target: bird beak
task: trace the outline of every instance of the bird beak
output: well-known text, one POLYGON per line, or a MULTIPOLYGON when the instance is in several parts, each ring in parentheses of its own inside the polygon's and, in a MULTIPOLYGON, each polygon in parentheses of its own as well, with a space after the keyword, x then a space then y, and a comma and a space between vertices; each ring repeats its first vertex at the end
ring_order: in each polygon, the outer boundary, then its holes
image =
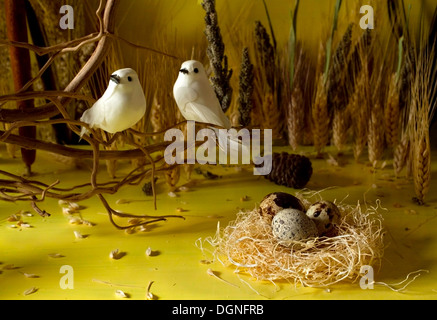
POLYGON ((120 84, 120 80, 121 80, 119 76, 115 74, 114 74, 110 76, 110 80, 114 81, 116 84, 120 84))
POLYGON ((188 74, 190 72, 188 70, 184 68, 185 69, 181 69, 180 72, 184 74, 188 74))

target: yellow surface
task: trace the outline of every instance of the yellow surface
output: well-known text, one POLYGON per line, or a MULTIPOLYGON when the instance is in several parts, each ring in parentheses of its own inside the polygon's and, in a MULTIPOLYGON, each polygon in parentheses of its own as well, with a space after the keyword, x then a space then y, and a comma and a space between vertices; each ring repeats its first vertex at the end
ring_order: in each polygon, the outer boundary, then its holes
MULTIPOLYGON (((265 194, 276 191, 296 192, 295 190, 278 186, 262 178, 253 176, 251 171, 237 172, 233 167, 200 167, 222 175, 221 180, 205 180, 194 172, 192 177, 200 182, 186 192, 179 192, 177 198, 171 198, 162 179, 158 181, 158 210, 154 212, 152 201, 142 193, 141 186, 123 188, 115 195, 106 197, 114 209, 137 214, 176 214, 176 207, 184 208, 186 220, 173 219, 153 226, 149 231, 130 234, 115 229, 110 222, 101 203, 95 198, 79 203, 84 207, 81 211, 82 218, 92 222, 95 226, 71 225, 55 199, 48 199, 39 206, 51 213, 52 217, 42 218, 35 214, 25 219, 33 228, 9 228, 12 223, 5 220, 8 216, 21 210, 32 211, 29 203, 15 203, 0 202, 0 299, 118 299, 114 292, 119 289, 129 294, 130 299, 144 299, 148 282, 154 281, 150 291, 160 299, 417 299, 435 299, 437 295, 437 218, 437 161, 433 163, 433 177, 427 205, 421 207, 412 203, 411 198, 414 194, 412 184, 403 178, 393 180, 391 162, 387 161, 386 167, 375 171, 364 162, 358 165, 346 154, 346 164, 341 167, 329 165, 326 160, 312 158, 314 173, 307 187, 313 190, 331 189, 321 192, 324 199, 343 201, 349 204, 363 203, 363 195, 370 205, 378 198, 387 211, 382 211, 386 232, 385 242, 387 246, 381 270, 375 274, 375 281, 393 284, 404 280, 409 273, 422 269, 426 270, 401 292, 395 292, 378 283, 373 290, 361 290, 358 283, 344 283, 325 289, 297 287, 287 282, 258 282, 245 275, 236 276, 233 271, 217 262, 207 265, 200 262, 204 257, 195 244, 197 239, 215 235, 218 220, 223 227, 234 218, 239 209, 253 209, 265 194), (60 289, 61 276, 60 268, 64 265, 72 266, 74 273, 74 289, 60 289), (117 248, 127 254, 119 260, 111 260, 108 253, 117 248), (208 275, 209 267, 223 279, 237 286, 232 286, 208 275), (127 204, 116 205, 116 199, 143 200, 127 204), (38 288, 37 292, 26 296, 23 292, 32 287, 38 288), (88 237, 84 239, 75 239, 75 229, 88 237), (156 254, 148 257, 145 252, 149 246, 156 254), (36 274, 40 278, 26 278, 22 273, 36 274), (53 253, 62 254, 61 258, 48 257, 53 253), (248 196, 250 200, 242 202, 242 196, 248 196)), ((89 171, 70 168, 39 151, 34 170, 36 174, 33 178, 50 183, 60 178, 63 187, 89 181, 89 171)), ((1 145, 0 168, 16 174, 23 172, 21 160, 9 158, 1 145)), ((103 164, 99 177, 100 182, 109 180, 103 164)), ((120 163, 119 175, 130 169, 129 163, 120 163)))

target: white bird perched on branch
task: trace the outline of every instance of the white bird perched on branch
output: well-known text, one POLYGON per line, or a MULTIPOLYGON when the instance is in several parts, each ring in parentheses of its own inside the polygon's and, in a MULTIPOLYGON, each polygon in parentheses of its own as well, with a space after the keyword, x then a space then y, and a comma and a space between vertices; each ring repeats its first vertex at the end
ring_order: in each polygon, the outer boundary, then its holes
MULTIPOLYGON (((144 116, 146 109, 146 101, 143 90, 136 72, 130 68, 126 68, 115 71, 110 77, 108 87, 100 99, 89 109, 85 111, 79 120, 86 123, 92 128, 100 128, 107 132, 112 133, 120 132, 130 128, 136 124, 144 116)), ((82 139, 82 136, 89 131, 83 126, 80 135, 82 139)))
MULTIPOLYGON (((217 97, 203 66, 199 61, 193 60, 188 60, 183 63, 179 72, 179 75, 173 87, 173 94, 179 109, 183 117, 188 120, 216 125, 227 129, 231 129, 231 123, 224 113, 217 97)), ((216 134, 221 148, 229 143, 230 150, 241 150, 242 145, 240 140, 229 137, 219 135, 219 130, 216 128, 212 128, 216 134)))

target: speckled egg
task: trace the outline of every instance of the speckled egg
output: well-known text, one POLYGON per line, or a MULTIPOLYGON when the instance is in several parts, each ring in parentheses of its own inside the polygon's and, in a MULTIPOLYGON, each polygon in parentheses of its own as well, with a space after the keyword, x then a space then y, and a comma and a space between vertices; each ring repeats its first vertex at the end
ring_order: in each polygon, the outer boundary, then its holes
POLYGON ((326 235, 333 229, 334 225, 338 223, 340 219, 340 212, 337 206, 333 202, 327 201, 319 201, 313 204, 307 209, 306 215, 316 224, 319 236, 326 235))
POLYGON ((272 218, 280 211, 284 209, 292 208, 293 209, 297 209, 301 211, 305 211, 304 207, 300 200, 296 197, 290 194, 283 192, 276 192, 268 194, 264 197, 260 204, 259 211, 261 216, 271 221, 272 218))
POLYGON ((273 217, 272 222, 272 229, 273 235, 277 241, 288 241, 293 240, 297 241, 304 240, 309 238, 318 236, 317 228, 314 222, 306 216, 304 212, 296 209, 285 209, 280 211, 273 217))

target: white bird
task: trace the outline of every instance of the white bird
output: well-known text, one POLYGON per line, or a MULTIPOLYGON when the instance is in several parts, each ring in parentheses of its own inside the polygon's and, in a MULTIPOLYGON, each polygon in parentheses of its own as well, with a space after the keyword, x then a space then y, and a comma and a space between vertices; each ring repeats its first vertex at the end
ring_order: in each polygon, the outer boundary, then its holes
MULTIPOLYGON (((100 128, 107 132, 112 133, 120 132, 132 127, 144 116, 146 109, 146 101, 144 93, 137 74, 132 68, 126 68, 115 71, 110 77, 110 81, 105 92, 99 100, 95 102, 91 108, 85 111, 79 120, 86 123, 92 128, 100 128)), ((82 126, 80 137, 89 131, 82 126)))
MULTIPOLYGON (((231 123, 224 113, 218 99, 210 82, 203 66, 199 61, 193 60, 188 60, 183 63, 179 72, 179 75, 174 85, 173 90, 174 97, 181 113, 186 120, 213 124, 229 130, 231 127, 231 123)), ((215 133, 220 149, 227 153, 227 149, 228 143, 232 158, 232 153, 250 155, 249 147, 242 143, 238 138, 220 134, 219 129, 212 127, 215 133)), ((237 158, 231 161, 238 161, 237 158)))
POLYGON ((210 83, 202 63, 195 60, 190 60, 183 63, 179 72, 179 75, 174 85, 173 90, 174 97, 181 113, 186 120, 190 120, 217 125, 227 129, 231 129, 231 123, 224 113, 213 88, 210 83))

